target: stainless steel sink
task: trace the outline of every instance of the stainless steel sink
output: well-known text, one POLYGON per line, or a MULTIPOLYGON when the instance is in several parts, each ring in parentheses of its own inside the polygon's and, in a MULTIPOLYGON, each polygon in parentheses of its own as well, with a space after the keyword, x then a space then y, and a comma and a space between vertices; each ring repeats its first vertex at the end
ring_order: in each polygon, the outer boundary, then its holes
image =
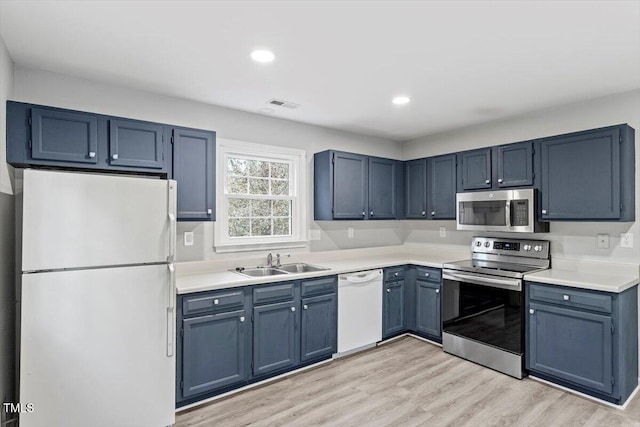
POLYGON ((289 273, 301 273, 323 271, 330 270, 329 268, 303 263, 294 263, 290 264, 285 264, 277 269, 285 271, 289 273))
POLYGON ((276 268, 266 267, 260 267, 256 268, 250 268, 239 270, 240 269, 234 270, 229 270, 236 273, 242 275, 249 277, 263 277, 267 276, 284 275, 289 272, 280 270, 276 268))

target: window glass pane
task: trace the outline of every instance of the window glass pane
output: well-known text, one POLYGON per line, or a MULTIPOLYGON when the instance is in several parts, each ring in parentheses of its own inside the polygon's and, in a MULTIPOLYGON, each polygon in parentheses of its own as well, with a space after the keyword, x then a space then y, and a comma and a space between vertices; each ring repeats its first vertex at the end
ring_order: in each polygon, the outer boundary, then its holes
POLYGON ((250 199, 233 198, 229 198, 229 206, 228 215, 231 217, 249 217, 249 211, 250 199))
POLYGON ((251 236, 270 236, 272 233, 271 219, 265 219, 259 218, 261 219, 251 219, 251 236))
POLYGON ((290 218, 275 218, 273 221, 273 235, 280 235, 278 236, 286 235, 290 235, 290 218))
POLYGON ((274 200, 273 203, 273 216, 276 217, 290 216, 290 206, 291 202, 288 200, 274 200))
POLYGON ((272 179, 271 182, 271 194, 274 195, 289 195, 289 181, 283 180, 276 180, 272 179))
POLYGON ((271 200, 252 200, 251 207, 251 217, 271 217, 271 200))
POLYGON ((249 236, 250 231, 249 226, 249 218, 229 218, 229 237, 240 237, 249 236))
POLYGON ((249 175, 253 177, 269 177, 269 162, 262 161, 258 160, 249 160, 249 175))
POLYGON ((232 158, 228 158, 227 163, 227 171, 229 175, 235 175, 246 176, 248 172, 248 161, 244 159, 232 158))
POLYGON ((249 178, 249 194, 258 195, 268 194, 268 179, 254 178, 249 178))
POLYGON ((238 178, 228 177, 228 187, 227 191, 231 194, 247 194, 248 190, 247 185, 248 181, 247 178, 238 178))
POLYGON ((272 163, 271 164, 271 177, 274 178, 285 179, 289 180, 289 164, 285 163, 278 163, 274 162, 272 163))

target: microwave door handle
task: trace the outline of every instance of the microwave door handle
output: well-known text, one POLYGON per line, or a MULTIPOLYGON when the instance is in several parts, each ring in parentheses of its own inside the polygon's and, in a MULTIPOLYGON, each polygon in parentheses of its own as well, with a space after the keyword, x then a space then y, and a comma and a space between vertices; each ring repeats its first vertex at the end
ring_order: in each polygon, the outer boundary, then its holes
POLYGON ((510 228, 511 227, 513 222, 511 204, 512 204, 512 200, 507 200, 506 203, 505 213, 506 217, 506 226, 510 228))

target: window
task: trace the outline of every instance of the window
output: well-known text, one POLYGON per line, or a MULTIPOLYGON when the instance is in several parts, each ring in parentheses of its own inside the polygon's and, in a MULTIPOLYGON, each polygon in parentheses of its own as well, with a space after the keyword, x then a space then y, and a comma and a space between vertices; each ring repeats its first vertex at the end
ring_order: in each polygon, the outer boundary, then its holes
POLYGON ((218 139, 218 149, 217 210, 219 218, 215 225, 214 243, 218 252, 300 246, 305 243, 304 235, 306 217, 305 212, 306 202, 303 198, 306 183, 305 176, 306 155, 304 151, 289 148, 218 139))

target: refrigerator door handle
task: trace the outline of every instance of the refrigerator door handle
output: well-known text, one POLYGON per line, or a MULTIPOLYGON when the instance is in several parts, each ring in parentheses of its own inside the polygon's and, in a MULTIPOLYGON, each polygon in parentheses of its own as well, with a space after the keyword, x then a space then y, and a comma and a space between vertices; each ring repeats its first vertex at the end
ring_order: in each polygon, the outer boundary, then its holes
POLYGON ((167 357, 173 357, 175 342, 175 307, 176 291, 175 268, 173 264, 168 264, 169 274, 169 302, 167 308, 167 357))
POLYGON ((174 180, 168 180, 168 207, 169 229, 169 245, 170 243, 169 251, 169 255, 167 260, 170 264, 175 261, 176 249, 176 238, 177 240, 176 231, 176 192, 177 182, 174 180))

